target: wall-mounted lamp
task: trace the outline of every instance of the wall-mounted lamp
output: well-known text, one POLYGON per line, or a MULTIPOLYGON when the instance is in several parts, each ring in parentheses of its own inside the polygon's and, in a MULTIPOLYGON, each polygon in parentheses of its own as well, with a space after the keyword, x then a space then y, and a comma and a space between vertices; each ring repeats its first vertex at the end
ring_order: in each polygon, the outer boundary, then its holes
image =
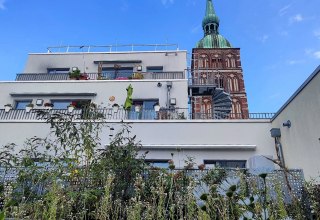
POLYGON ((167 83, 167 88, 170 90, 172 87, 172 83, 173 82, 169 81, 167 83))
POLYGON ((290 128, 291 126, 291 121, 290 120, 286 120, 288 121, 283 123, 283 127, 286 127, 290 128))
POLYGON ((176 98, 170 98, 170 105, 176 105, 176 98))
POLYGON ((162 87, 162 83, 158 82, 157 85, 157 87, 160 87, 158 88, 162 87))
POLYGON ((142 71, 142 66, 140 65, 138 66, 137 67, 137 71, 142 71))

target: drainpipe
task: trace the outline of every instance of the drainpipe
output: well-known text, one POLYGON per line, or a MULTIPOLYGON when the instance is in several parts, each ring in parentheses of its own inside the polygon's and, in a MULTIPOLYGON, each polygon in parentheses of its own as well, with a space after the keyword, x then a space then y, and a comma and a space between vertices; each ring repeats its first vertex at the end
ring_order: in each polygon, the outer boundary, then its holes
POLYGON ((282 143, 281 145, 280 139, 281 138, 277 137, 275 139, 275 144, 277 153, 280 161, 283 167, 285 167, 284 155, 283 154, 282 143))
POLYGON ((275 140, 275 147, 277 156, 280 161, 281 166, 283 166, 280 168, 284 168, 285 167, 285 163, 283 151, 282 146, 280 141, 281 133, 280 128, 273 128, 270 130, 271 134, 271 138, 272 136, 275 140))
POLYGON ((173 82, 169 81, 167 83, 167 102, 166 107, 169 108, 170 106, 170 95, 171 97, 170 91, 172 88, 172 83, 173 82))

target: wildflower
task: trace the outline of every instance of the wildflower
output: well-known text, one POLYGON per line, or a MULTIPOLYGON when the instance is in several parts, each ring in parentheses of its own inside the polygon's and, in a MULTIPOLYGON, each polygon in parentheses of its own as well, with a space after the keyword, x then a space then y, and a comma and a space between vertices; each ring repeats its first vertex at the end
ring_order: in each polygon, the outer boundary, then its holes
POLYGON ((255 196, 248 197, 243 200, 239 200, 238 203, 238 204, 246 206, 248 206, 257 202, 259 198, 259 196, 257 195, 253 195, 255 196))
POLYGON ((274 169, 270 167, 261 167, 254 169, 250 169, 249 172, 254 175, 258 176, 264 179, 266 178, 267 174, 268 174, 274 171, 274 169))
POLYGON ((263 209, 261 213, 262 219, 265 220, 269 219, 269 213, 267 209, 263 209))
POLYGON ((252 219, 253 219, 253 213, 249 211, 244 212, 240 217, 239 220, 249 219, 247 220, 252 219))
POLYGON ((199 207, 201 207, 205 205, 205 200, 206 202, 209 194, 209 188, 207 184, 201 183, 199 184, 198 184, 194 187, 193 192, 194 195, 196 199, 196 203, 197 203, 199 207))
POLYGON ((238 185, 240 181, 240 178, 236 177, 237 178, 233 178, 229 177, 220 184, 217 189, 217 193, 223 196, 225 196, 232 197, 234 193, 238 193, 239 190, 238 185))

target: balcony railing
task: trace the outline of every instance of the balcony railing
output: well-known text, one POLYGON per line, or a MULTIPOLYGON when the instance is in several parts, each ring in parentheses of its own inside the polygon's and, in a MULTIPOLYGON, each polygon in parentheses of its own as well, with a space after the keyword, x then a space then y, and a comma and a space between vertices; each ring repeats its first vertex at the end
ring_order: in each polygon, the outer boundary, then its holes
MULTIPOLYGON (((68 73, 50 73, 52 74, 46 73, 22 73, 16 75, 16 81, 53 81, 66 80, 70 80, 69 75, 68 73)), ((97 79, 106 80, 116 80, 131 79, 135 79, 135 76, 133 72, 121 72, 117 73, 111 72, 113 73, 102 73, 100 77, 98 73, 86 73, 85 75, 87 80, 99 80, 97 79)), ((139 79, 186 79, 185 73, 182 71, 178 71, 174 72, 140 72, 141 78, 136 78, 139 79)))
POLYGON ((62 110, 55 109, 51 110, 43 109, 33 109, 29 112, 23 109, 12 109, 7 112, 3 109, 0 109, 0 121, 21 120, 40 120, 44 118, 39 117, 39 111, 45 112, 49 112, 50 114, 72 114, 76 116, 75 118, 80 120, 83 119, 91 119, 118 120, 215 120, 226 119, 230 120, 237 119, 271 119, 274 115, 274 113, 259 113, 239 114, 231 113, 227 114, 217 113, 211 114, 213 113, 190 113, 188 109, 182 108, 162 109, 158 112, 156 112, 152 109, 145 109, 138 112, 132 111, 128 111, 123 109, 115 110, 111 108, 105 108, 101 109, 76 109, 71 113, 69 113, 67 109, 60 109, 62 110))

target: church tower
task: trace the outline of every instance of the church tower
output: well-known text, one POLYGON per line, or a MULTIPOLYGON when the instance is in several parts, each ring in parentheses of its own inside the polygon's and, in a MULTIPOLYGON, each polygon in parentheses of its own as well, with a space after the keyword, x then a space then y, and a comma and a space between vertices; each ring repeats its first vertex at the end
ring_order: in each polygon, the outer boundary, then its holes
POLYGON ((204 32, 204 36, 196 45, 192 52, 191 73, 192 81, 189 90, 189 95, 191 99, 193 118, 205 119, 208 118, 248 118, 248 107, 240 56, 240 48, 234 48, 226 38, 219 34, 219 29, 220 21, 215 12, 212 0, 207 0, 206 5, 206 11, 202 23, 202 27, 204 32))

